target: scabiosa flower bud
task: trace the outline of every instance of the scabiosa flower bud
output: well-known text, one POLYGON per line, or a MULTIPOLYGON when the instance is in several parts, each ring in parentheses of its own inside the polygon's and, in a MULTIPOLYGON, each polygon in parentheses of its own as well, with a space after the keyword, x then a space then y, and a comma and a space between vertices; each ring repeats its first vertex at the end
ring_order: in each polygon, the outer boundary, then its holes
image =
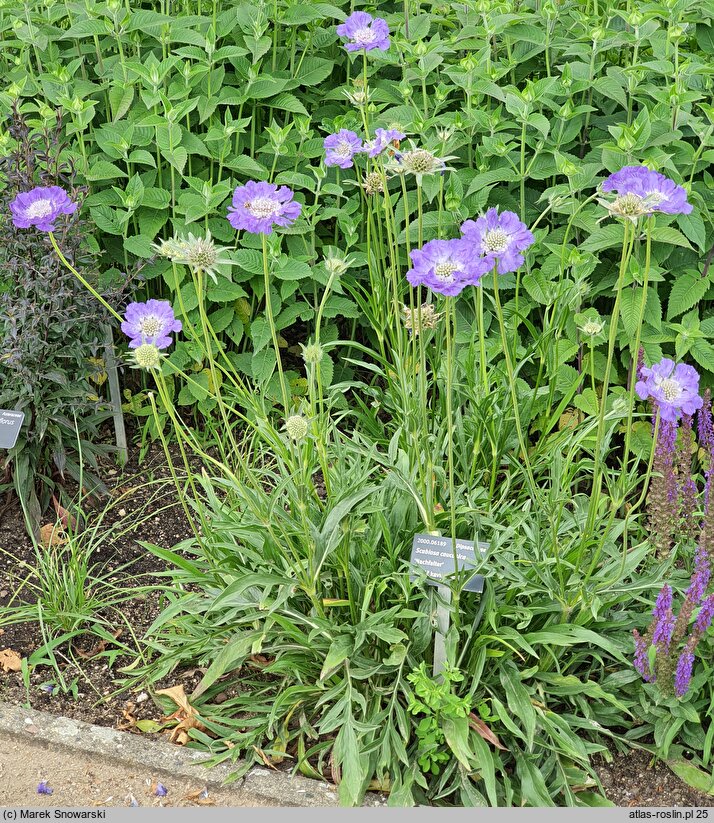
POLYGON ((497 262, 499 275, 515 271, 524 263, 523 253, 534 241, 533 235, 513 212, 507 211, 499 213, 496 208, 490 208, 485 215, 475 220, 466 220, 461 227, 462 236, 471 249, 471 254, 482 256, 487 264, 487 268, 492 269, 497 262))
POLYGON ((236 230, 242 229, 255 234, 271 234, 274 226, 286 227, 292 224, 301 214, 301 205, 293 201, 294 193, 286 186, 277 187, 276 185, 265 182, 248 181, 244 186, 239 186, 235 189, 231 206, 228 210, 227 219, 236 230))
POLYGON ((302 357, 304 362, 309 365, 315 365, 321 362, 323 357, 324 351, 321 345, 316 343, 312 343, 302 347, 302 357))
POLYGON ((430 329, 435 329, 443 314, 436 312, 435 307, 431 304, 425 303, 413 310, 409 306, 403 305, 402 309, 404 318, 404 326, 408 331, 416 336, 422 331, 430 329))
POLYGON ((663 421, 675 421, 683 414, 692 415, 702 407, 703 401, 699 393, 699 374, 693 367, 685 364, 676 364, 668 358, 663 358, 659 363, 653 364, 652 368, 642 367, 641 372, 642 378, 636 384, 635 389, 641 399, 651 398, 655 402, 663 421))
POLYGON ((172 342, 171 333, 182 331, 182 323, 176 319, 170 302, 161 300, 151 299, 144 303, 133 302, 128 305, 125 314, 125 320, 121 325, 122 331, 130 338, 129 347, 136 348, 148 342, 159 349, 167 348, 172 342))
POLYGON ((134 350, 134 359, 137 367, 149 370, 158 369, 161 363, 161 352, 155 344, 148 343, 144 343, 137 346, 134 350))
POLYGON ((304 440, 308 432, 308 423, 304 417, 300 415, 293 415, 288 417, 285 424, 285 429, 288 435, 293 441, 298 442, 304 440))
POLYGON ((55 223, 60 216, 74 213, 78 209, 78 204, 70 199, 67 193, 59 185, 49 187, 36 187, 28 192, 21 192, 10 202, 9 206, 14 226, 18 228, 29 228, 33 226, 41 231, 48 232, 55 232, 55 223))
POLYGON ((421 185, 423 177, 443 173, 448 169, 446 162, 454 158, 450 157, 440 158, 433 153, 425 149, 416 147, 402 153, 396 153, 387 166, 391 174, 411 174, 415 176, 418 185, 421 185))
POLYGON ((337 26, 336 31, 339 36, 348 39, 344 47, 348 52, 363 51, 370 51, 374 49, 385 51, 390 48, 389 27, 386 21, 381 18, 374 18, 368 13, 361 11, 354 11, 343 24, 337 26))
POLYGON ((364 177, 363 187, 367 195, 372 196, 378 193, 383 193, 384 189, 383 178, 378 172, 371 172, 364 177))
POLYGON ((325 166, 337 166, 340 168, 345 169, 353 167, 353 159, 356 154, 363 151, 361 138, 354 132, 346 129, 341 129, 340 131, 325 138, 322 145, 326 149, 325 160, 325 166))

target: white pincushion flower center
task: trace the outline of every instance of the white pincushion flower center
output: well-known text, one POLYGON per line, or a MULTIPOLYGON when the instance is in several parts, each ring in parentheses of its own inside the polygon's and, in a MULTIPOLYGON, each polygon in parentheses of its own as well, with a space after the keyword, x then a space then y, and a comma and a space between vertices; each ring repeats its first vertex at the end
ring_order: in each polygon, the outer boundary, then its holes
POLYGON ((613 205, 613 207, 616 212, 625 216, 634 217, 647 213, 644 200, 638 195, 630 193, 616 199, 613 205))
POLYGON ((460 268, 453 261, 449 260, 437 264, 434 269, 436 277, 443 282, 453 282, 454 278, 454 273, 460 268))
POLYGON ((53 206, 51 201, 47 199, 40 199, 30 204, 26 210, 26 215, 31 218, 42 218, 50 215, 53 211, 53 206))
POLYGON ((342 139, 337 145, 338 146, 334 149, 335 155, 341 159, 351 159, 352 155, 352 148, 349 142, 342 139))
POLYGON ((482 242, 485 253, 501 253, 505 251, 508 246, 509 238, 507 233, 503 229, 495 228, 486 232, 482 242))
POLYGON ((217 261, 216 249, 213 243, 209 240, 198 238, 188 245, 187 252, 187 256, 190 263, 197 267, 205 269, 211 268, 217 261))
POLYGON ((358 28, 354 33, 352 39, 354 43, 364 46, 370 45, 374 42, 375 34, 369 26, 358 28))
POLYGON ((667 402, 672 402, 678 399, 682 391, 681 386, 678 381, 670 378, 666 378, 660 381, 659 386, 667 402))
POLYGON ((272 217, 276 214, 279 207, 275 201, 267 197, 258 197, 251 201, 245 203, 245 207, 253 217, 260 218, 265 218, 272 217))
POLYGON ((156 315, 148 314, 141 318, 138 324, 141 334, 145 337, 149 338, 158 336, 163 331, 163 321, 156 315))
POLYGON ((149 369, 155 368, 159 365, 161 356, 159 350, 155 345, 149 344, 143 344, 135 349, 135 361, 139 367, 149 369))

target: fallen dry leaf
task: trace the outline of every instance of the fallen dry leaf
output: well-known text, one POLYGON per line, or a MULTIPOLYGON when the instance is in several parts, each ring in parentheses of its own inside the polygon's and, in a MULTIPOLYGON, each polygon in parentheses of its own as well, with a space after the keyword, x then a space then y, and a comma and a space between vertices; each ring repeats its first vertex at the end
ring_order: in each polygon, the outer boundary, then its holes
POLYGON ((209 795, 208 789, 204 787, 205 788, 191 792, 183 797, 182 799, 201 806, 210 806, 215 805, 215 801, 210 798, 209 795))
POLYGON ((491 743, 494 747, 503 751, 508 750, 500 742, 496 735, 486 724, 483 720, 471 713, 469 716, 469 726, 473 729, 485 740, 491 743))
POLYGON ((177 711, 163 718, 161 722, 164 723, 173 720, 177 720, 177 725, 170 730, 169 737, 170 742, 180 745, 185 745, 190 741, 189 730, 194 728, 207 733, 206 727, 200 721, 197 710, 190 704, 182 684, 167 689, 157 690, 156 694, 167 696, 179 707, 177 711))
POLYGON ((61 524, 57 523, 53 524, 45 524, 40 529, 40 541, 43 547, 48 548, 65 545, 67 542, 67 536, 61 524))
POLYGON ((20 672, 22 667, 21 664, 21 657, 14 651, 8 648, 0 651, 0 666, 3 672, 20 672))
POLYGON ((254 751, 258 754, 265 764, 267 766, 272 769, 277 771, 276 767, 271 760, 261 749, 254 745, 252 746, 254 751))

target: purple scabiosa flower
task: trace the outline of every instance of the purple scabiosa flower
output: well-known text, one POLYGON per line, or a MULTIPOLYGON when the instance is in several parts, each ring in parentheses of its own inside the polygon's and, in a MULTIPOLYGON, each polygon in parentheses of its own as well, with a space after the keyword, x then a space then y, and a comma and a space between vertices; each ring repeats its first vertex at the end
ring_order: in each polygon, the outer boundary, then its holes
POLYGON ((474 221, 466 220, 461 227, 463 238, 471 246, 471 256, 481 255, 487 263, 487 268, 492 269, 497 260, 499 275, 515 271, 525 262, 522 252, 534 242, 534 236, 513 212, 507 211, 499 213, 496 208, 490 208, 486 214, 474 221))
POLYGON ((639 635, 639 632, 635 629, 633 633, 635 644, 635 653, 633 663, 636 670, 642 677, 645 682, 654 682, 655 676, 651 671, 650 663, 648 653, 649 645, 645 639, 639 635))
POLYGON ((675 621, 672 611, 672 591, 669 585, 665 584, 659 594, 653 612, 653 616, 655 620, 655 624, 652 641, 657 647, 662 646, 666 649, 670 644, 674 627, 675 621))
POLYGON ((406 135, 397 129, 390 129, 376 128, 374 139, 365 143, 364 150, 366 150, 370 159, 379 155, 392 144, 393 141, 400 141, 405 139, 406 135))
POLYGON ((658 212, 669 214, 689 214, 693 207, 688 203, 686 190, 663 175, 644 166, 627 166, 612 174, 602 183, 602 191, 607 192, 615 192, 618 197, 612 206, 618 215, 636 219, 640 215, 658 212))
POLYGON ((236 230, 242 229, 255 234, 271 234, 274 226, 290 226, 301 214, 301 205, 293 200, 294 194, 286 185, 279 188, 275 185, 265 182, 248 181, 244 186, 239 186, 235 189, 231 206, 228 211, 227 219, 236 230))
POLYGON ((128 305, 125 314, 125 320, 121 325, 122 330, 130 339, 129 348, 137 348, 145 344, 150 344, 159 349, 166 348, 172 344, 171 332, 181 332, 182 326, 180 321, 176 319, 170 302, 162 300, 150 299, 144 303, 133 302, 128 305))
POLYGON ((701 635, 708 631, 714 617, 714 593, 704 600, 696 620, 695 627, 696 632, 701 635))
POLYGON ((413 266, 407 273, 407 280, 412 286, 425 285, 433 291, 446 296, 457 296, 467 285, 476 285, 487 269, 480 260, 475 259, 468 245, 462 239, 442 240, 436 239, 428 242, 420 249, 413 250, 410 255, 413 266))
POLYGON ((694 660, 694 654, 688 644, 680 656, 676 667, 674 685, 675 693, 677 697, 682 697, 688 691, 691 679, 694 660))
POLYGON ((55 228, 55 221, 62 215, 75 213, 79 205, 70 199, 65 190, 58 186, 36 187, 30 191, 19 193, 9 205, 14 226, 18 228, 29 228, 33 226, 43 232, 53 232, 55 228))
POLYGON ((374 18, 368 13, 361 11, 354 11, 343 24, 337 26, 336 31, 339 36, 347 39, 345 49, 349 52, 378 49, 384 51, 390 48, 389 29, 387 22, 381 18, 374 18))
POLYGON ((703 401, 699 393, 699 374, 693 367, 686 364, 676 364, 668 358, 663 358, 660 362, 641 369, 641 379, 635 384, 636 392, 641 399, 651 398, 655 402, 660 413, 661 420, 675 422, 682 414, 691 415, 702 407, 703 401))
POLYGON ((325 160, 325 166, 337 166, 343 169, 352 168, 354 155, 363 151, 362 142, 358 135, 354 132, 346 129, 341 129, 340 131, 325 138, 322 145, 326 149, 325 160))
POLYGON ((42 780, 38 785, 36 790, 38 794, 49 795, 53 795, 53 790, 48 784, 48 780, 42 780))
POLYGON ((154 787, 153 794, 158 797, 166 797, 168 794, 168 790, 162 783, 157 781, 154 787))

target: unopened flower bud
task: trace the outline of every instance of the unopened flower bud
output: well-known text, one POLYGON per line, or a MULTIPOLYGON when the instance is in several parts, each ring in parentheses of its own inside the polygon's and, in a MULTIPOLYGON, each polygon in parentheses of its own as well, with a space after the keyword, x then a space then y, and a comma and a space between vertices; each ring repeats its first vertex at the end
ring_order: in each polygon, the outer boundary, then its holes
POLYGON ((287 434, 293 441, 298 442, 304 440, 308 432, 308 425, 306 419, 300 415, 292 415, 286 420, 285 427, 287 434))

